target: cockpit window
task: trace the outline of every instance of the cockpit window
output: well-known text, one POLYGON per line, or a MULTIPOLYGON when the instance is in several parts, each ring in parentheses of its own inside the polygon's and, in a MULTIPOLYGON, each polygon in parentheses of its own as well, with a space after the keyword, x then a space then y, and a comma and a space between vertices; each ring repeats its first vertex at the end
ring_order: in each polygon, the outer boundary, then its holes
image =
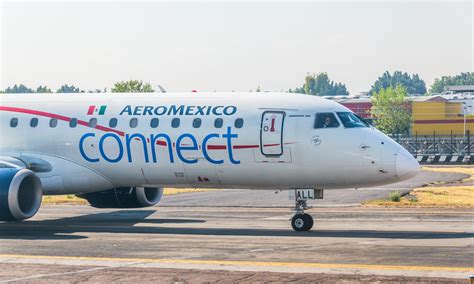
POLYGON ((366 127, 370 127, 370 124, 364 121, 363 119, 351 112, 338 112, 337 114, 340 119, 345 127, 347 128, 366 127))
POLYGON ((316 113, 316 118, 314 128, 336 128, 340 125, 335 116, 333 113, 318 113, 317 115, 316 113))

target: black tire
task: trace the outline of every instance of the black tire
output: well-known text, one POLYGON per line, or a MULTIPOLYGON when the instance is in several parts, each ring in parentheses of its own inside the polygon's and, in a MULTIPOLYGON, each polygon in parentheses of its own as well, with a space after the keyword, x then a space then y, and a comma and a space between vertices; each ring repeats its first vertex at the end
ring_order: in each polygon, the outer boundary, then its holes
POLYGON ((305 230, 307 226, 307 218, 303 215, 305 214, 297 214, 295 215, 294 215, 291 221, 292 228, 296 231, 305 231, 305 230))
POLYGON ((296 214, 292 219, 291 221, 292 227, 295 231, 308 231, 312 228, 314 223, 313 220, 312 216, 308 214, 296 214))
POLYGON ((312 216, 308 214, 304 214, 304 215, 307 220, 307 226, 306 231, 307 231, 311 230, 314 224, 314 222, 312 216))

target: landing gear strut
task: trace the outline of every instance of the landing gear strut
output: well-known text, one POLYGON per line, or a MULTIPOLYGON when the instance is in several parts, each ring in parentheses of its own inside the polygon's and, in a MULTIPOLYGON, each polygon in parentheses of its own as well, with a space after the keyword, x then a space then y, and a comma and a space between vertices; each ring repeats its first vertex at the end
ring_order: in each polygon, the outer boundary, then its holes
POLYGON ((295 203, 295 214, 291 220, 291 224, 294 230, 297 231, 309 231, 313 226, 314 222, 312 216, 308 214, 304 213, 304 210, 309 208, 307 204, 306 200, 301 199, 297 199, 295 203))

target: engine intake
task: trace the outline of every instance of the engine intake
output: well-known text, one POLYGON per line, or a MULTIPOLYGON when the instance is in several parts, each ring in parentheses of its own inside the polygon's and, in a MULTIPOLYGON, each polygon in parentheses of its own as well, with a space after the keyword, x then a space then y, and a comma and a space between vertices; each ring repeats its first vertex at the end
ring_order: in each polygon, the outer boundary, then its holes
POLYGON ((99 208, 137 208, 150 207, 158 204, 162 197, 163 193, 163 188, 145 187, 121 187, 104 191, 83 194, 77 196, 87 200, 92 207, 99 208))
POLYGON ((27 169, 14 167, 0 167, 0 221, 7 221, 22 220, 30 218, 36 214, 40 207, 42 199, 43 191, 40 179, 31 171, 27 169))

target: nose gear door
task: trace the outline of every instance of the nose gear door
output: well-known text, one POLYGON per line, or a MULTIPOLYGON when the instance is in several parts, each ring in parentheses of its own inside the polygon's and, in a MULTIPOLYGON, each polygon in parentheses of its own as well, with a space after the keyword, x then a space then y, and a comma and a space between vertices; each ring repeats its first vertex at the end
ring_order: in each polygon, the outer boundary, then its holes
POLYGON ((260 145, 261 153, 266 156, 281 156, 283 153, 283 136, 284 126, 285 112, 281 111, 265 111, 262 115, 260 134, 260 145))

